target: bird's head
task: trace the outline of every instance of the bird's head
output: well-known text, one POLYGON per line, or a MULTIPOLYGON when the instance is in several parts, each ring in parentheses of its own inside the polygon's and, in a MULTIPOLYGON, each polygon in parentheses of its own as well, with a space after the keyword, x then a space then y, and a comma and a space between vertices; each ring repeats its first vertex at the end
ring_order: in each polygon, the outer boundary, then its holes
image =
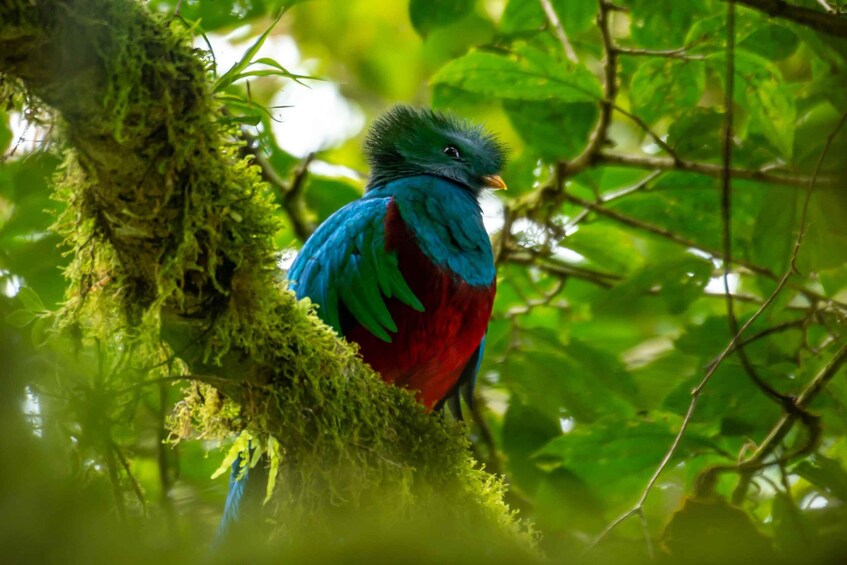
POLYGON ((485 188, 505 189, 506 185, 498 175, 505 161, 505 147, 493 136, 481 128, 447 114, 402 105, 398 105, 376 120, 366 138, 364 147, 371 169, 368 189, 405 177, 421 175, 432 175, 450 180, 466 188, 476 195, 485 188))

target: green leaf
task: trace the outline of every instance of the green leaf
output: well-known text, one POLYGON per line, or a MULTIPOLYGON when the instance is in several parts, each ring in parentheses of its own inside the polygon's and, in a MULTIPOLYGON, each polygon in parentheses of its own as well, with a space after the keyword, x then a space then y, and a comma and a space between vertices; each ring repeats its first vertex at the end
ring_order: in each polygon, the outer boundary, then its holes
POLYGON ((767 193, 762 202, 760 212, 756 217, 752 239, 752 258, 753 262, 781 274, 786 269, 794 244, 795 236, 793 229, 795 218, 795 211, 799 192, 796 187, 770 186, 765 189, 767 193))
POLYGON ((570 103, 506 100, 503 106, 513 126, 527 144, 537 151, 542 158, 550 160, 573 158, 586 146, 590 134, 598 117, 597 105, 585 102, 577 103, 570 103))
POLYGON ((314 210, 318 217, 318 222, 322 222, 341 207, 361 196, 361 190, 349 179, 342 177, 329 177, 317 175, 310 175, 307 181, 304 198, 308 209, 314 210))
POLYGON ((578 231, 564 240, 563 245, 572 250, 582 255, 604 271, 616 274, 626 274, 642 264, 642 258, 635 245, 633 239, 625 236, 618 227, 599 223, 580 225, 578 231))
POLYGON ((12 312, 5 317, 6 323, 18 328, 22 328, 27 326, 37 318, 37 314, 30 310, 24 309, 20 309, 12 312))
POLYGON ((521 488, 528 491, 534 490, 543 477, 543 474, 531 457, 535 452, 561 433, 561 429, 556 419, 540 411, 532 405, 521 401, 516 395, 512 395, 504 419, 502 433, 502 445, 505 452, 508 456, 508 465, 510 473, 521 488))
POLYGON ((847 287, 847 264, 843 264, 832 268, 819 270, 818 274, 821 284, 828 295, 833 296, 847 287))
POLYGON ((559 61, 545 52, 524 44, 519 44, 510 52, 495 52, 476 50, 458 59, 453 60, 439 70, 430 82, 434 85, 447 85, 478 94, 505 100, 525 100, 571 102, 596 102, 602 97, 600 82, 585 66, 559 61))
MULTIPOLYGON (((793 96, 785 85, 780 72, 773 63, 762 57, 738 48, 735 52, 735 85, 733 96, 735 103, 741 106, 750 114, 750 131, 759 133, 785 158, 790 160, 793 154, 794 136, 797 112, 793 96)), ((726 64, 726 54, 722 52, 707 56, 707 62, 720 79, 725 80, 726 64)))
POLYGON ((813 459, 802 461, 792 470, 814 485, 818 487, 824 492, 833 496, 844 502, 847 502, 847 472, 839 461, 816 453, 813 459))
POLYGON ((726 316, 711 316, 699 323, 688 325, 674 343, 675 348, 679 351, 693 355, 713 356, 725 347, 730 338, 728 322, 726 316))
MULTIPOLYGON (((674 232, 706 247, 719 249, 721 231, 719 194, 716 189, 717 180, 706 176, 679 172, 668 172, 655 180, 649 190, 639 192, 613 203, 614 208, 622 213, 674 232)), ((663 250, 660 256, 648 258, 655 261, 666 259, 666 255, 663 250)), ((734 213, 739 213, 741 202, 734 202, 735 206, 734 213)), ((680 249, 673 254, 679 254, 680 249)))
MULTIPOLYGON (((251 440, 253 439, 251 434, 246 431, 242 431, 236 438, 220 465, 212 474, 211 479, 215 479, 230 471, 233 464, 242 454, 249 454, 251 440)), ((247 457, 242 457, 240 467, 239 480, 245 471, 248 467, 247 457)))
POLYGON ((709 10, 705 2, 681 2, 677 0, 631 0, 631 31, 632 37, 639 46, 656 49, 679 48, 686 44, 685 39, 693 23, 704 16, 709 14, 709 10))
POLYGON ((472 12, 474 5, 474 0, 410 0, 409 7, 410 18, 413 26, 419 35, 425 38, 433 29, 449 25, 460 20, 472 12))
POLYGON ((560 20, 560 22, 567 33, 572 36, 586 31, 593 28, 598 10, 598 3, 594 0, 552 0, 552 4, 560 20))
POLYGON ((782 492, 777 492, 774 497, 772 508, 773 526, 774 537, 779 549, 795 557, 792 562, 802 562, 804 557, 808 557, 809 539, 812 534, 811 528, 812 524, 807 520, 790 493, 782 492))
POLYGON ((2 109, 0 109, 0 155, 5 155, 10 145, 12 138, 12 132, 8 124, 9 118, 8 114, 2 109))
MULTIPOLYGON (((700 397, 692 422, 710 423, 721 422, 721 435, 729 437, 758 437, 766 432, 781 413, 779 408, 754 385, 744 369, 735 360, 726 360, 716 371, 709 383, 705 394, 700 397)), ((691 399, 691 391, 704 375, 701 371, 691 379, 680 381, 674 390, 670 392, 662 405, 663 409, 682 415, 686 413, 691 399)), ((770 367, 759 366, 754 362, 757 368, 757 373, 774 388, 788 394, 793 393, 791 380, 787 375, 786 366, 774 365, 770 367)), ((719 350, 710 354, 701 348, 700 354, 709 361, 719 350)), ((720 331, 721 335, 726 335, 726 331, 720 331)))
POLYGON ((768 23, 758 26, 738 44, 740 48, 773 61, 781 60, 790 56, 797 50, 799 43, 798 37, 791 29, 783 25, 775 23, 768 23))
MULTIPOLYGON (((506 6, 501 19, 500 29, 503 33, 510 34, 531 31, 538 31, 549 27, 546 16, 538 1, 510 0, 506 6)), ((593 27, 598 8, 596 0, 552 0, 551 3, 566 33, 571 36, 587 31, 593 27)))
POLYGON ((18 298, 26 308, 34 312, 42 312, 47 310, 47 309, 38 295, 31 287, 21 287, 17 295, 18 298))
POLYGON ((716 497, 707 499, 686 498, 682 509, 676 512, 662 535, 662 546, 671 558, 671 563, 773 563, 779 561, 773 551, 770 538, 762 534, 754 524, 750 515, 740 508, 731 506, 724 500, 716 497), (704 532, 708 532, 708 538, 704 540, 704 532))
POLYGON ((528 2, 525 0, 509 0, 504 10, 500 23, 500 30, 506 34, 514 34, 522 32, 535 31, 540 31, 543 27, 546 21, 543 10, 538 2, 528 2))
POLYGON ((812 196, 809 207, 809 213, 803 245, 799 253, 798 266, 801 272, 806 273, 819 270, 837 268, 847 263, 847 203, 840 192, 836 190, 817 190, 812 196))
MULTIPOLYGON (((832 132, 838 123, 842 114, 825 98, 811 106, 806 106, 798 114, 797 127, 795 131, 795 158, 798 163, 806 163, 811 164, 812 168, 816 167, 827 141, 828 135, 821 135, 825 132, 832 132)), ((847 142, 847 134, 842 130, 840 135, 835 137, 821 166, 821 171, 826 171, 832 164, 837 168, 837 163, 847 151, 844 146, 847 142)))
POLYGON ((510 354, 503 365, 503 379, 513 391, 551 417, 556 417, 565 412, 579 421, 590 422, 609 414, 633 414, 637 403, 637 386, 615 354, 577 340, 565 344, 556 330, 543 327, 535 327, 522 330, 519 335, 521 349, 510 354))
POLYGON ((711 108, 703 108, 698 107, 682 110, 669 127, 667 143, 675 149, 678 154, 691 158, 713 158, 720 150, 720 133, 724 119, 723 115, 711 108))
MULTIPOLYGON (((643 487, 644 481, 655 469, 674 440, 679 419, 669 415, 658 414, 651 419, 627 419, 612 417, 596 422, 589 426, 577 423, 573 430, 554 439, 535 454, 540 461, 554 461, 580 478, 596 493, 602 493, 605 499, 618 501, 629 498, 631 494, 643 487)), ((683 457, 695 446, 708 447, 711 443, 691 432, 684 437, 674 459, 678 460, 683 457)))
POLYGON ((47 316, 39 316, 32 327, 31 334, 31 341, 34 347, 38 348, 46 344, 50 336, 49 329, 50 331, 49 323, 51 319, 47 316))
POLYGON ((672 313, 682 313, 690 303, 700 297, 714 267, 710 261, 690 254, 681 254, 675 257, 668 257, 659 261, 647 263, 627 279, 611 289, 595 308, 606 312, 619 308, 625 308, 641 299, 650 292, 658 294, 667 304, 672 313))
POLYGON ((261 116, 257 115, 242 115, 240 116, 234 116, 228 117, 229 121, 242 124, 255 126, 261 123, 261 116))
POLYGON ((701 61, 691 61, 668 58, 654 58, 647 60, 638 67, 631 80, 629 92, 634 112, 649 124, 656 122, 660 117, 677 115, 681 111, 695 106, 703 94, 705 87, 705 71, 701 61))
POLYGON ((266 488, 266 494, 263 503, 269 502, 275 489, 276 482, 279 474, 282 456, 278 440, 272 436, 268 436, 267 452, 269 463, 268 481, 266 488))
POLYGON ((244 53, 239 61, 238 61, 225 73, 216 80, 213 90, 217 92, 221 91, 236 81, 244 70, 251 64, 252 59, 261 48, 266 40, 270 33, 279 21, 285 11, 281 11, 274 19, 271 24, 244 53))

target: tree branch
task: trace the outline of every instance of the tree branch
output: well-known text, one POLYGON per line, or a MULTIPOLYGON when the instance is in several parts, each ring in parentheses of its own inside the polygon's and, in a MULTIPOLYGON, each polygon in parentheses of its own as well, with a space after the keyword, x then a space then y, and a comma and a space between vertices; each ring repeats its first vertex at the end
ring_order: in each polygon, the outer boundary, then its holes
MULTIPOLYGON (((617 154, 605 152, 601 152, 594 158, 594 163, 627 167, 650 170, 693 172, 719 179, 722 172, 722 166, 718 164, 703 163, 681 159, 675 161, 671 158, 617 154)), ((807 176, 791 174, 782 174, 772 173, 765 170, 755 170, 736 168, 730 168, 731 174, 736 179, 752 180, 781 185, 804 187, 808 185, 811 179, 807 176)), ((819 177, 816 185, 820 187, 833 188, 840 186, 837 179, 833 177, 819 177)))
POLYGON ((847 20, 839 15, 830 13, 826 13, 796 5, 782 0, 735 0, 740 4, 764 13, 771 17, 787 20, 833 36, 847 38, 847 20))
POLYGON ((664 58, 671 58, 683 60, 704 60, 706 56, 700 55, 690 55, 685 53, 690 49, 690 46, 686 46, 675 49, 665 50, 655 50, 631 48, 615 46, 615 50, 619 55, 630 56, 640 56, 664 58))
MULTIPOLYGON (((617 56, 613 46, 609 22, 610 14, 614 7, 609 0, 598 0, 598 6, 597 25, 600 31, 605 58, 603 62, 604 99, 600 101, 600 115, 597 123, 591 133, 586 146, 580 154, 568 163, 559 163, 562 181, 568 176, 585 169, 591 165, 607 139, 608 129, 611 123, 613 108, 618 89, 617 78, 617 56)), ((558 191, 563 187, 559 186, 558 191)))
POLYGON ((309 220, 303 196, 303 192, 309 172, 309 166, 315 157, 315 153, 310 153, 303 160, 294 172, 294 176, 283 192, 283 206, 292 222, 295 232, 300 240, 305 242, 315 229, 314 223, 309 220))
POLYGON ((539 0, 542 8, 557 38, 563 46, 564 53, 567 59, 574 63, 578 63, 578 58, 570 42, 554 8, 549 0, 539 0))

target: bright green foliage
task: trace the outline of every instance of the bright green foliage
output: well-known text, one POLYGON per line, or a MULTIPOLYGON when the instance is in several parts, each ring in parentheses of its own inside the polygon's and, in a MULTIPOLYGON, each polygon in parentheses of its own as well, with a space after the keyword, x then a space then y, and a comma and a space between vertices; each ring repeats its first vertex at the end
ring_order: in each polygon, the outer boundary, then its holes
MULTIPOLYGON (((291 35, 310 67, 296 70, 250 51, 280 12, 280 1, 184 2, 171 30, 155 48, 179 57, 149 59, 143 40, 116 52, 98 42, 115 72, 111 90, 97 102, 6 78, 0 85, 0 149, 15 148, 10 116, 28 105, 42 121, 76 99, 95 119, 81 123, 66 114, 60 128, 71 145, 76 127, 118 138, 122 151, 99 141, 68 157, 66 144, 16 154, 0 165, 0 280, 29 289, 0 296, 3 357, 11 360, 12 378, 0 381, 4 431, 0 445, 20 463, 7 480, 42 508, 75 492, 79 510, 51 529, 22 515, 34 547, 63 527, 93 554, 115 562, 134 552, 147 558, 150 547, 205 547, 222 506, 226 479, 208 479, 236 451, 195 440, 252 435, 262 447, 279 441, 276 493, 268 505, 282 509, 275 527, 287 556, 334 562, 353 555, 490 562, 492 553, 508 561, 514 545, 491 542, 491 520, 514 532, 515 520, 501 501, 502 484, 470 466, 458 426, 434 424, 405 393, 382 386, 278 283, 275 251, 296 244, 298 232, 359 195, 363 178, 317 166, 301 180, 299 200, 286 195, 301 161, 279 148, 273 122, 299 109, 267 110, 271 95, 305 73, 338 83, 342 94, 370 119, 397 101, 429 104, 482 122, 509 142, 508 193, 487 197, 492 219, 506 206, 508 234, 495 224, 492 236, 498 255, 498 294, 479 383, 481 410, 468 431, 475 459, 505 476, 507 502, 538 529, 541 548, 553 562, 643 562, 653 548, 667 562, 839 562, 847 535, 847 378, 838 370, 811 396, 808 418, 774 441, 767 439, 788 410, 757 387, 737 350, 718 366, 689 415, 692 391, 733 336, 722 281, 724 233, 720 183, 727 63, 725 1, 619 0, 624 10, 605 13, 616 50, 611 124, 592 146, 607 95, 607 49, 597 23, 603 3, 592 0, 550 0, 577 60, 571 61, 539 2, 532 0, 445 2, 302 2, 290 8, 265 38, 291 35), (210 77, 211 56, 185 48, 188 38, 247 25, 238 75, 210 77), (357 496, 375 510, 369 518, 341 513, 295 541, 285 535, 319 503, 302 495, 322 489, 346 505, 357 496), (260 124, 249 132, 284 185, 266 189, 256 168, 244 162, 237 124, 260 124), (637 502, 686 421, 687 429, 643 505, 645 529, 634 514, 585 554, 590 541, 637 502), (19 409, 27 385, 41 401, 41 439, 29 436, 19 409), (118 170, 138 173, 115 193, 96 191, 87 172, 118 170), (485 526, 464 536, 475 513, 447 512, 449 500, 475 501, 485 526), (202 113, 182 116, 174 82, 197 92, 202 113), (765 468, 735 468, 763 446, 771 450, 765 468), (217 314, 206 332, 179 315, 186 311, 217 314), (153 136, 144 128, 164 114, 172 128, 153 136), (399 501, 415 499, 421 521, 408 520, 399 501), (158 339, 158 327, 184 360, 173 360, 158 339), (100 517, 115 509, 129 518, 123 527, 100 517), (65 333, 48 332, 61 304, 65 333), (57 251, 56 217, 71 246, 57 251), (160 205, 180 196, 190 186, 184 209, 160 205), (159 444, 168 434, 186 438, 174 449, 159 444), (172 538, 154 528, 173 515, 172 538), (117 549, 98 541, 104 535, 126 541, 117 549), (192 374, 197 384, 156 380, 192 374), (67 268, 69 302, 58 267, 67 268), (142 256, 135 270, 121 257, 142 256), (159 158, 162 142, 178 150, 159 158), (49 200, 52 183, 64 200, 49 200)), ((847 293, 847 169, 847 40, 738 5, 736 9, 730 244, 733 312, 739 326, 751 319, 787 272, 799 234, 805 234, 787 284, 740 338, 756 376, 782 395, 801 396, 843 346, 847 293), (815 184, 803 222, 805 194, 815 184)), ((358 137, 318 152, 316 160, 366 173, 358 137)), ((266 558, 264 537, 238 547, 240 560, 266 558)), ((134 30, 140 9, 102 15, 134 30)), ((163 28, 177 2, 153 2, 163 28)), ((790 0, 823 14, 821 2, 790 0)), ((0 30, 0 62, 9 41, 0 30)))
POLYGON ((599 84, 595 76, 583 67, 564 64, 547 53, 527 44, 518 44, 508 53, 495 53, 483 51, 474 51, 445 65, 432 79, 434 85, 446 85, 476 94, 510 100, 519 100, 575 102, 595 101, 601 96, 599 84))
POLYGON ((409 0, 409 14, 412 25, 421 36, 426 37, 433 29, 448 25, 468 15, 474 8, 474 0, 409 0))

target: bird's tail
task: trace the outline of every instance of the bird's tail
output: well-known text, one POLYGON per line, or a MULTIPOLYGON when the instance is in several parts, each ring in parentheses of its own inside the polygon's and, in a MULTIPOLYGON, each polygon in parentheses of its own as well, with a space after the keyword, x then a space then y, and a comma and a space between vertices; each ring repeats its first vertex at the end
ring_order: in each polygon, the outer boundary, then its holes
POLYGON ((239 528, 260 512, 262 505, 267 472, 264 465, 258 464, 251 470, 248 463, 254 450, 251 446, 247 454, 241 453, 233 463, 230 475, 229 488, 223 514, 212 547, 216 548, 227 542, 239 528))

